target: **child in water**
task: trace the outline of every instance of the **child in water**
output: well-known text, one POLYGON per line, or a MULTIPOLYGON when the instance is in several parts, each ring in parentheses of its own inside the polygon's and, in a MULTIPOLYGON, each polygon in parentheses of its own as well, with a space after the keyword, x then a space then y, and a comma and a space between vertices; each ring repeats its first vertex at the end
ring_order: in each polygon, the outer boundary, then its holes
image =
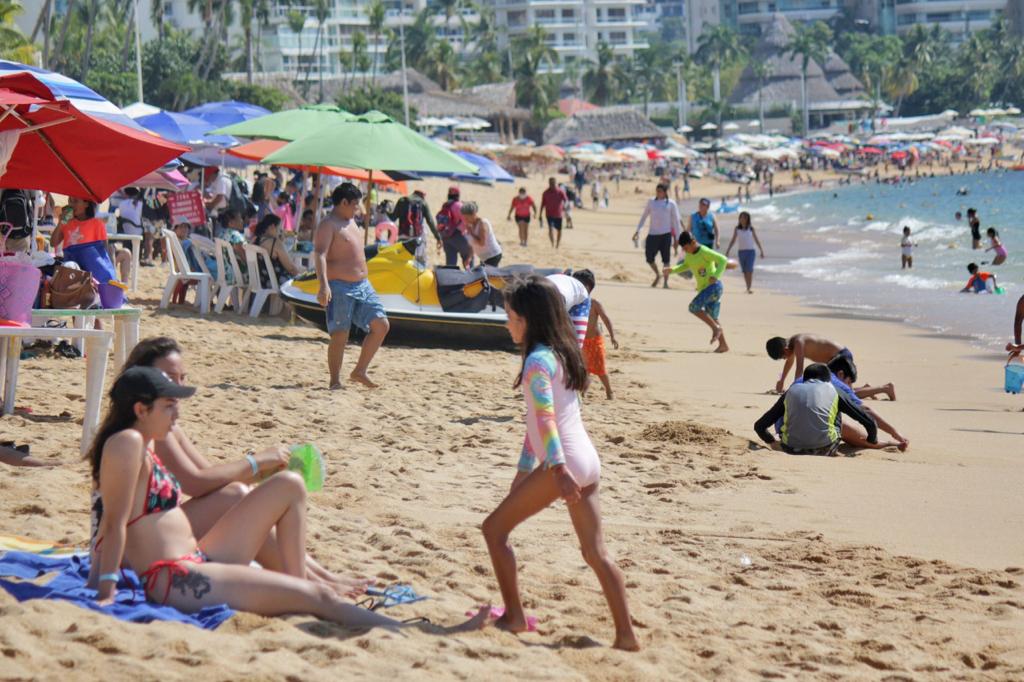
POLYGON ((979 271, 979 266, 975 263, 971 263, 966 267, 971 276, 961 293, 973 292, 974 293, 982 293, 987 291, 994 294, 998 288, 997 280, 995 275, 991 273, 979 271))
POLYGON ((989 237, 991 246, 985 251, 994 251, 995 256, 991 264, 994 265, 999 265, 1006 261, 1008 254, 999 236, 998 231, 994 228, 988 228, 987 235, 989 237))
POLYGON ((585 560, 597 576, 608 603, 615 626, 614 648, 635 651, 641 647, 631 625, 622 573, 610 557, 603 540, 598 493, 601 463, 581 420, 578 393, 585 385, 587 372, 561 293, 548 279, 533 275, 505 290, 505 306, 508 317, 507 326, 513 341, 522 348, 522 364, 513 386, 522 387, 527 405, 527 431, 517 472, 507 496, 485 520, 482 527, 506 610, 495 623, 502 629, 517 633, 531 629, 518 591, 516 558, 508 542, 509 536, 517 526, 561 498, 565 500, 585 560))
POLYGON ((903 227, 903 236, 901 242, 901 269, 912 269, 913 265, 913 249, 916 245, 911 238, 911 229, 908 225, 903 227))

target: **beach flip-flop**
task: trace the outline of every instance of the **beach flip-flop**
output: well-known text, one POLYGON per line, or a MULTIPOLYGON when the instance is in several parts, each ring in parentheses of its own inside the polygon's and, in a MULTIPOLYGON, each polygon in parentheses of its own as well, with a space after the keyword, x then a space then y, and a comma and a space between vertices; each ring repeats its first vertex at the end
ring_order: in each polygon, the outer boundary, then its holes
MULTIPOLYGON (((496 620, 502 617, 505 613, 506 609, 502 606, 492 606, 490 610, 490 617, 492 620, 496 620)), ((527 632, 537 632, 538 618, 535 616, 527 615, 527 632)), ((475 616, 479 609, 484 607, 479 607, 476 611, 471 610, 466 612, 467 616, 475 616)))
POLYGON ((366 594, 370 597, 356 604, 374 611, 380 608, 388 608, 404 604, 413 603, 427 599, 427 597, 416 594, 410 584, 394 584, 382 588, 378 587, 370 587, 366 589, 366 594))

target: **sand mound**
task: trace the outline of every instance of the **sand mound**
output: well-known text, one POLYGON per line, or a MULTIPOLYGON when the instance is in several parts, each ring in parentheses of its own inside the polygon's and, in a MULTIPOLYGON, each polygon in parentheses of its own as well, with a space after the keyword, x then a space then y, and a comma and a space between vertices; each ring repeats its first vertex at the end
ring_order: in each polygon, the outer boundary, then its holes
POLYGON ((687 421, 670 421, 647 425, 640 435, 644 440, 667 442, 679 445, 706 445, 723 444, 723 440, 731 440, 735 437, 728 431, 724 429, 687 421))

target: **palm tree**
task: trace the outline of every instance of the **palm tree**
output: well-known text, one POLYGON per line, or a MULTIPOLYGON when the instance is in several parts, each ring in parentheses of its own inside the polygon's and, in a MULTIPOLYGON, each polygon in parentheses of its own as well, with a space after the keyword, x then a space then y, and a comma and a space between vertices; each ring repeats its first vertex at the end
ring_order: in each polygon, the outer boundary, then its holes
POLYGON ((301 72, 302 42, 302 34, 306 21, 306 16, 304 12, 295 9, 287 11, 286 18, 290 30, 297 36, 298 44, 298 55, 296 61, 296 81, 299 77, 301 72))
POLYGON ((740 41, 739 35, 731 28, 723 23, 704 30, 699 39, 696 57, 699 62, 708 66, 712 69, 713 77, 713 98, 716 103, 721 99, 721 70, 722 66, 737 59, 746 54, 746 50, 740 41))
POLYGON ((557 60, 557 53, 547 42, 547 32, 541 27, 535 25, 516 38, 513 48, 519 59, 514 65, 516 100, 517 105, 530 109, 537 120, 545 119, 551 103, 548 87, 540 73, 541 67, 546 64, 551 65, 557 60))
POLYGON ((96 25, 98 22, 99 16, 104 6, 103 0, 84 0, 84 4, 78 5, 79 19, 86 27, 85 44, 82 59, 81 69, 79 73, 79 79, 84 81, 88 74, 91 64, 91 56, 96 25))
POLYGON ((433 44, 437 40, 435 28, 433 24, 433 10, 429 7, 425 7, 416 17, 415 21, 405 29, 406 39, 406 52, 409 66, 418 70, 422 70, 427 60, 427 55, 433 51, 433 44))
POLYGON ((764 104, 763 98, 765 82, 772 72, 770 65, 766 62, 761 60, 753 60, 750 64, 751 74, 758 82, 758 100, 759 122, 759 130, 763 135, 765 128, 764 104))
POLYGON ((168 0, 151 0, 150 9, 150 19, 157 30, 157 40, 162 42, 164 35, 164 17, 166 13, 166 8, 168 4, 168 0))
MULTIPOLYGON (((243 33, 246 70, 246 81, 248 85, 252 85, 253 81, 254 62, 253 47, 253 29, 252 25, 255 11, 255 0, 238 0, 239 6, 239 20, 243 33)), ((162 0, 154 0, 154 3, 164 1, 162 0)))
POLYGON ((800 25, 785 48, 785 54, 795 57, 799 56, 801 60, 801 83, 803 116, 802 125, 804 136, 809 132, 809 107, 807 83, 807 73, 811 61, 822 62, 826 59, 832 38, 832 32, 825 23, 819 21, 809 25, 800 25))
POLYGON ((435 42, 433 49, 428 58, 429 67, 427 73, 443 90, 448 91, 456 87, 458 80, 457 72, 458 66, 458 60, 450 41, 444 40, 435 42))
POLYGON ((323 25, 330 16, 331 6, 331 0, 312 0, 314 16, 317 22, 317 31, 313 48, 312 58, 307 62, 305 78, 303 84, 303 97, 307 96, 309 85, 309 78, 315 58, 318 68, 319 84, 320 88, 319 101, 323 101, 323 79, 322 46, 323 25))
POLYGON ((612 47, 602 40, 597 46, 597 61, 591 63, 582 76, 583 88, 589 99, 596 104, 604 106, 612 100, 615 87, 615 80, 613 71, 614 55, 612 47))
MULTIPOLYGON (((368 23, 368 27, 373 35, 373 56, 371 81, 375 86, 377 73, 379 50, 379 44, 380 34, 384 27, 386 16, 386 8, 381 0, 373 0, 366 8, 368 23)), ((404 21, 403 16, 398 19, 404 21)))

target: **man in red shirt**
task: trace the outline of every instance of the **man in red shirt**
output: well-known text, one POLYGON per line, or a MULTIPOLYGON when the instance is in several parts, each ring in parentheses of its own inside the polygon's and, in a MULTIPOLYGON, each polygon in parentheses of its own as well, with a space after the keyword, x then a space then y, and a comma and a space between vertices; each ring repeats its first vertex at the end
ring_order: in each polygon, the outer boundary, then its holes
POLYGON ((556 179, 552 177, 549 181, 549 185, 542 195, 541 201, 540 220, 543 220, 546 213, 549 230, 549 238, 553 247, 558 248, 562 237, 562 226, 565 204, 568 200, 566 193, 556 184, 556 179), (557 231, 557 241, 554 235, 557 231))

